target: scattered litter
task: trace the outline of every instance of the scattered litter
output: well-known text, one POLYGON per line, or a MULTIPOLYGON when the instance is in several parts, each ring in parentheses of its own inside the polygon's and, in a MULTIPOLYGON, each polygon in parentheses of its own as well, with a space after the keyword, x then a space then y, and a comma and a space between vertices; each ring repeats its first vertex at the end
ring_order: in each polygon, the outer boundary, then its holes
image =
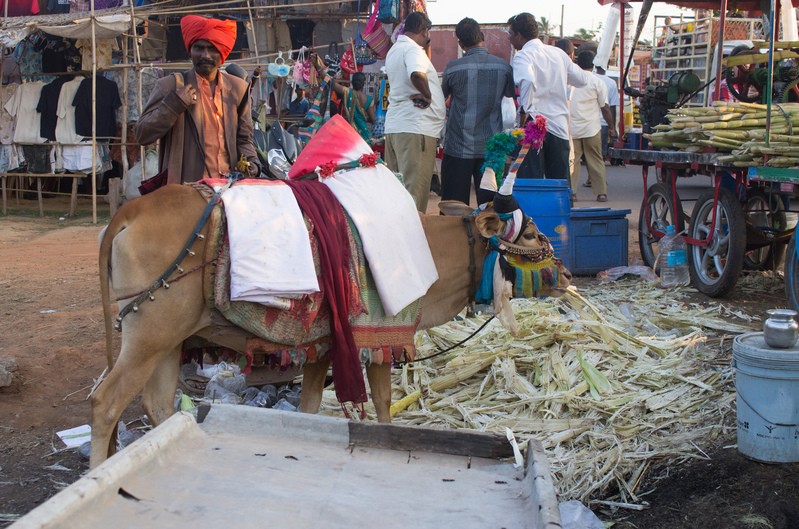
POLYGON ((561 517, 561 525, 562 529, 604 529, 604 523, 594 514, 592 510, 576 500, 570 500, 559 504, 559 508, 561 517))
POLYGON ((81 446, 85 442, 91 439, 91 425, 86 424, 62 431, 61 431, 56 434, 68 448, 73 448, 81 446))
POLYGON ((55 464, 43 467, 46 470, 69 471, 70 472, 73 470, 64 466, 59 463, 55 464))
POLYGON ((615 281, 627 275, 638 275, 642 280, 650 282, 655 282, 659 280, 658 276, 655 273, 650 267, 643 265, 635 265, 631 266, 623 266, 611 268, 600 272, 596 275, 600 283, 615 281))

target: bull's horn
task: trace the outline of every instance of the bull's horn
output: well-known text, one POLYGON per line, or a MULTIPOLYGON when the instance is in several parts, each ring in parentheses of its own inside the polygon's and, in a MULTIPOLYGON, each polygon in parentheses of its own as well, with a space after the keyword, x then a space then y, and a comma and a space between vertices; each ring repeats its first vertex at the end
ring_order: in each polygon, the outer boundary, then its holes
POLYGON ((496 194, 498 187, 497 188, 496 175, 494 169, 490 167, 486 167, 484 170, 479 190, 477 194, 478 204, 482 207, 493 200, 496 194))
POLYGON ((510 171, 504 180, 500 189, 499 192, 500 195, 505 195, 509 196, 513 194, 513 188, 515 181, 516 176, 515 172, 510 171))
POLYGON ((490 167, 486 167, 483 173, 482 179, 480 184, 480 188, 487 191, 496 192, 498 188, 496 180, 496 175, 494 169, 490 167))

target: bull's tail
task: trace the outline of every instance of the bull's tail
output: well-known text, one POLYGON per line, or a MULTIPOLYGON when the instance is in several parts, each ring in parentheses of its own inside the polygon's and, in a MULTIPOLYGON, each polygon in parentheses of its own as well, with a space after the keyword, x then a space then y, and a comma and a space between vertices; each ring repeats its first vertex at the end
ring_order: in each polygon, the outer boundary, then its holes
POLYGON ((109 372, 113 367, 115 361, 113 351, 113 318, 110 294, 112 276, 111 263, 111 256, 114 238, 126 227, 126 219, 121 215, 115 215, 109 224, 103 230, 100 235, 99 268, 100 284, 104 321, 105 339, 108 368, 109 372))

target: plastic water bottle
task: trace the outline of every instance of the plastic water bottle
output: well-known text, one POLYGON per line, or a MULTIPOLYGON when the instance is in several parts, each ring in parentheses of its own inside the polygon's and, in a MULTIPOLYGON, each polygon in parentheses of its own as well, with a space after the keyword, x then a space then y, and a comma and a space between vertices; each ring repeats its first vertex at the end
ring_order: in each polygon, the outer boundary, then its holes
POLYGON ((687 245, 684 239, 681 235, 677 234, 674 226, 668 226, 666 230, 666 235, 659 241, 660 255, 660 267, 661 287, 666 288, 672 288, 682 286, 686 286, 690 284, 690 279, 687 261, 687 245))

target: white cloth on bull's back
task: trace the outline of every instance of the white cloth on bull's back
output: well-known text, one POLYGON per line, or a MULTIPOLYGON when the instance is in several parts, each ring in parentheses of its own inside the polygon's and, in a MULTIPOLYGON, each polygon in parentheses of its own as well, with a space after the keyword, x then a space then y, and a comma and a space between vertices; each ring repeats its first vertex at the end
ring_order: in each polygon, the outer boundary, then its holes
POLYGON ((231 301, 249 301, 275 306, 275 297, 294 296, 320 291, 314 265, 309 236, 301 211, 291 189, 281 181, 246 180, 237 183, 222 194, 225 210, 230 247, 231 269, 231 301))
POLYGON ((385 312, 393 317, 412 302, 422 297, 438 278, 436 267, 413 199, 394 174, 382 163, 375 167, 341 171, 324 180, 356 225, 363 245, 363 249, 376 285, 385 312))

